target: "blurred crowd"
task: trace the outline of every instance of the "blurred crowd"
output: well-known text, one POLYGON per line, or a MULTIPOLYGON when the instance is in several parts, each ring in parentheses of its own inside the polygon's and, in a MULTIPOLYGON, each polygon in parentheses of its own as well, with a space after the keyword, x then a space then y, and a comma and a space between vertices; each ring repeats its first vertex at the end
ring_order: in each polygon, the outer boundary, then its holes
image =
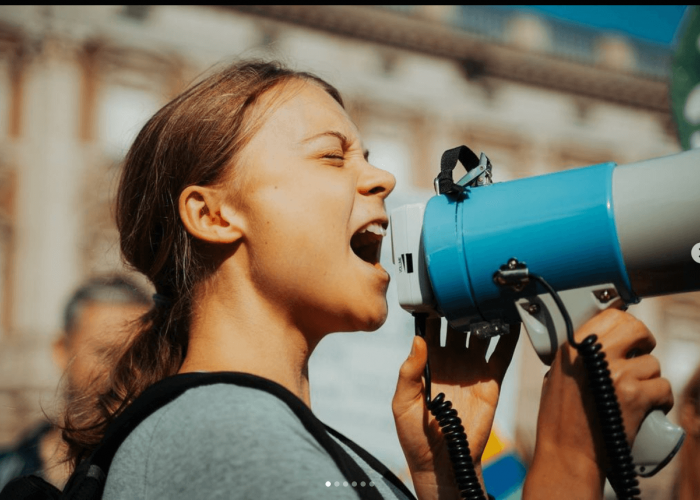
MULTIPOLYGON (((104 277, 95 277, 78 288, 67 301, 62 320, 63 330, 56 335, 53 345, 53 359, 62 373, 61 386, 58 391, 63 399, 60 408, 73 399, 85 397, 91 393, 99 390, 108 375, 106 368, 111 358, 118 355, 128 341, 133 324, 147 311, 152 302, 147 293, 137 284, 125 276, 113 275, 104 277)), ((33 474, 41 477, 60 488, 64 486, 69 474, 69 468, 65 460, 66 444, 62 438, 63 418, 59 411, 59 415, 48 415, 46 420, 29 429, 7 448, 0 450, 0 489, 13 478, 33 474)))

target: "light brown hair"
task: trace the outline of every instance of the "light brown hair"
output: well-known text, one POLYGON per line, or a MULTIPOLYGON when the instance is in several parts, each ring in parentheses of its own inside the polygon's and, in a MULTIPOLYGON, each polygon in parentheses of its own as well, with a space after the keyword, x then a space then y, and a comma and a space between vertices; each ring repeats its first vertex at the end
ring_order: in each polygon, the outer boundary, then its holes
POLYGON ((156 287, 158 304, 143 316, 131 343, 121 351, 110 376, 109 386, 95 398, 82 398, 67 407, 63 436, 69 446, 69 459, 75 466, 96 447, 110 422, 138 395, 155 382, 178 373, 187 353, 190 319, 196 289, 217 267, 216 259, 205 259, 206 245, 189 234, 181 221, 178 209, 179 195, 190 185, 215 185, 231 178, 231 172, 237 174, 236 158, 261 124, 262 119, 255 106, 266 92, 292 81, 308 81, 320 86, 342 105, 342 99, 335 88, 314 75, 289 69, 277 62, 243 61, 228 66, 191 87, 162 108, 143 127, 126 157, 117 197, 116 218, 123 257, 130 266, 147 276, 156 287))

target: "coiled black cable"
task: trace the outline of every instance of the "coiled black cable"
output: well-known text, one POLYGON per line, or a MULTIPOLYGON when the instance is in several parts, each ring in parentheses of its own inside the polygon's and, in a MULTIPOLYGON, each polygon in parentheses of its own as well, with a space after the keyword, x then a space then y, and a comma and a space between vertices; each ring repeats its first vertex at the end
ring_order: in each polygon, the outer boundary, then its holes
POLYGON ((586 367, 591 392, 594 398, 609 465, 607 476, 619 499, 637 499, 641 493, 633 464, 630 447, 627 441, 626 435, 619 405, 614 389, 604 352, 595 334, 591 334, 576 348, 586 367))
MULTIPOLYGON (((475 470, 466 434, 460 418, 449 400, 445 400, 445 393, 439 393, 435 398, 431 400, 431 377, 429 363, 427 360, 424 371, 425 385, 425 396, 426 406, 439 424, 447 445, 448 452, 461 498, 467 500, 485 500, 485 496, 475 470)), ((426 314, 415 314, 415 334, 425 339, 426 314)))
POLYGON ((539 282, 553 298, 565 321, 567 332, 567 338, 570 345, 575 348, 582 359, 587 372, 590 391, 593 395, 608 460, 608 468, 607 477, 619 500, 637 500, 641 494, 632 458, 631 449, 627 441, 626 435, 619 404, 614 388, 605 354, 602 350, 602 344, 597 342, 598 338, 595 334, 588 335, 580 344, 575 341, 573 328, 570 316, 557 292, 540 276, 529 273, 529 278, 539 282))

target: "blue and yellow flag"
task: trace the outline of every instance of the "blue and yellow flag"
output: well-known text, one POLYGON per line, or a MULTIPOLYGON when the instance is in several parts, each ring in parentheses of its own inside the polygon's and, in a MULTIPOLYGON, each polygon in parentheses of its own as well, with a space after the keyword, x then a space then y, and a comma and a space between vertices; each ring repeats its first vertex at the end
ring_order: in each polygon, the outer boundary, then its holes
POLYGON ((491 433, 482 457, 483 475, 486 488, 489 494, 494 496, 498 500, 519 500, 522 495, 522 488, 526 473, 525 465, 512 444, 494 428, 491 433))

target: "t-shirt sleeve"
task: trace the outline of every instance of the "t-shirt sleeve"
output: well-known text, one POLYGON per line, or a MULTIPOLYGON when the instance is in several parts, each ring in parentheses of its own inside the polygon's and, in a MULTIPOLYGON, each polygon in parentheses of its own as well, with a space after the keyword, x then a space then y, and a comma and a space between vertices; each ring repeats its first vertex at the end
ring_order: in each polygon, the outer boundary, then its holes
MULTIPOLYGON (((136 430, 125 442, 115 459, 128 464, 130 447, 136 461, 131 462, 132 472, 109 478, 117 482, 132 480, 142 491, 130 498, 188 500, 194 498, 221 499, 281 498, 292 499, 357 499, 357 494, 352 488, 342 486, 346 480, 329 455, 305 429, 303 425, 286 404, 274 396, 260 390, 228 385, 215 385, 191 390, 150 417, 152 429, 136 430)), ((112 483, 110 490, 119 492, 118 484, 112 483)))

